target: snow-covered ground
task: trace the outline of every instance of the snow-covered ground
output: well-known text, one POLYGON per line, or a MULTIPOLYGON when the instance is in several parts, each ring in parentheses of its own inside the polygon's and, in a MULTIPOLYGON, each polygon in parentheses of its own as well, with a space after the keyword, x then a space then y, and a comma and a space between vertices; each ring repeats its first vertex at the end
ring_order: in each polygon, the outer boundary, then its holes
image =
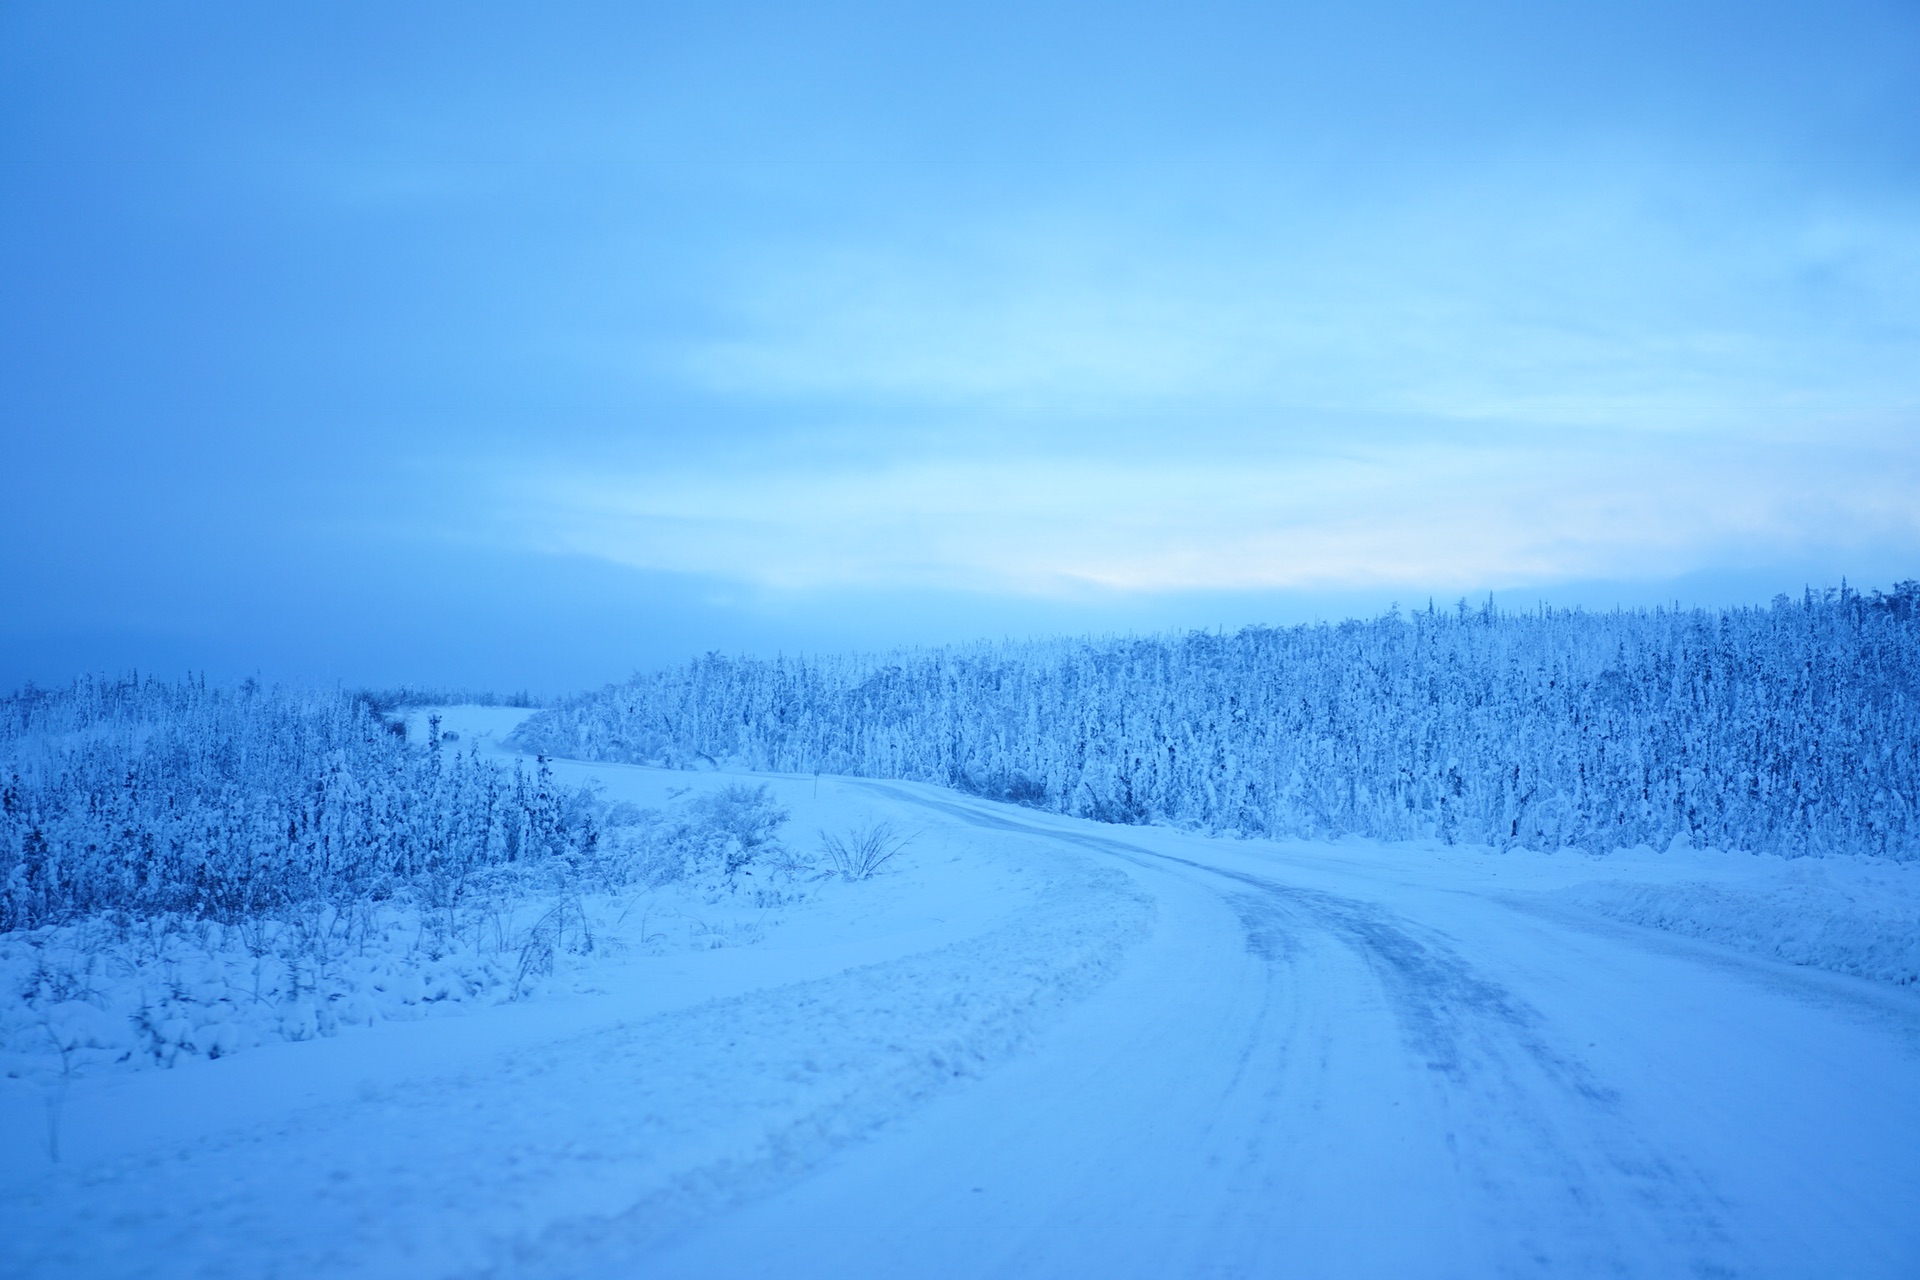
MULTIPOLYGON (((1841 859, 1795 862, 1697 852, 1547 855, 1413 844, 1240 842, 1065 819, 908 784, 756 776, 791 810, 790 846, 879 819, 916 834, 906 854, 868 882, 805 878, 759 901, 681 886, 595 904, 598 945, 529 989, 498 983, 457 1002, 365 981, 370 1016, 308 1040, 263 1033, 230 1054, 134 1070, 106 1059, 0 1082, 0 1274, 30 1276, 424 1276, 1920 1275, 1920 1009, 1915 868, 1841 859), (57 1104, 60 1159, 49 1158, 49 1102, 57 1104)), ((562 780, 599 779, 609 800, 656 808, 739 776, 560 763, 562 780)), ((458 708, 443 727, 495 744, 523 711, 458 708)))
MULTIPOLYGON (((202 919, 117 914, 0 935, 0 1047, 0 1076, 59 1087, 82 1077, 179 1066, 183 1059, 228 1057, 269 1044, 331 1037, 376 1024, 444 1016, 475 1007, 599 990, 625 958, 748 945, 783 924, 793 909, 834 897, 836 886, 803 865, 813 833, 730 882, 712 865, 681 875, 686 858, 644 823, 645 814, 686 813, 694 798, 732 779, 624 778, 607 808, 608 828, 592 867, 552 859, 478 869, 464 878, 393 897, 316 905, 224 925, 202 919), (668 884, 642 866, 610 874, 620 863, 678 863, 668 884)), ((415 713, 409 732, 416 743, 436 724, 451 751, 477 744, 490 755, 526 710, 474 707, 415 713)))

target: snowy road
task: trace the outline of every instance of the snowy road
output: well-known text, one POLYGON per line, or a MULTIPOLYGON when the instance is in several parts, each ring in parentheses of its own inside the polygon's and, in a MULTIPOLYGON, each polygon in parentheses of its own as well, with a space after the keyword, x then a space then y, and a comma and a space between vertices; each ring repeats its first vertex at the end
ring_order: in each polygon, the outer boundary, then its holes
POLYGON ((1910 993, 1739 958, 1635 930, 1575 923, 1518 908, 1509 894, 1470 891, 1443 868, 1372 867, 1338 856, 1287 859, 1149 831, 1117 838, 1074 824, 889 787, 961 822, 1070 844, 1124 864, 1155 896, 1159 925, 1129 967, 1032 1055, 917 1116, 789 1191, 720 1220, 653 1260, 648 1275, 1378 1276, 1606 1275, 1909 1276, 1920 1274, 1920 1012, 1910 993))
MULTIPOLYGON (((1406 846, 1244 843, 1061 819, 917 786, 833 781, 811 811, 807 780, 776 781, 800 824, 881 812, 921 830, 913 864, 785 926, 760 947, 636 962, 579 1000, 400 1025, 75 1089, 64 1165, 13 1150, 0 1174, 0 1272, 25 1275, 700 1276, 1920 1276, 1920 1002, 1914 990, 1785 965, 1571 911, 1543 892, 1588 874, 1573 860, 1406 846)), ((613 793, 659 784, 656 772, 594 765, 613 793)))

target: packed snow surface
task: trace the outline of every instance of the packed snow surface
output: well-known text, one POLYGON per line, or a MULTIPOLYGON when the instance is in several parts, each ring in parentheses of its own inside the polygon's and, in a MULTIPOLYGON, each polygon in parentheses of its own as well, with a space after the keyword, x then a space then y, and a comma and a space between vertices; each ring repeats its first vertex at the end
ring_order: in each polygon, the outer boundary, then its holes
MULTIPOLYGON (((686 789, 766 784, 791 813, 790 846, 886 820, 913 842, 871 880, 793 874, 778 892, 680 883, 584 904, 597 945, 561 953, 537 981, 475 956, 422 957, 420 920, 389 919, 366 963, 335 978, 354 1017, 289 1033, 228 1000, 232 1053, 54 1053, 64 1018, 69 1042, 114 1041, 139 965, 102 966, 72 1005, 6 1032, 13 1078, 0 1080, 0 1274, 27 1276, 1394 1276, 1589 1275, 1915 1276, 1920 1268, 1920 996, 1915 868, 1863 859, 1784 860, 1678 849, 1593 857, 1417 843, 1237 841, 1058 817, 918 785, 559 763, 561 781, 599 780, 606 800, 660 809, 686 789)), ((214 938, 191 979, 244 988, 246 945, 214 938)), ((496 743, 523 712, 449 708, 448 729, 496 743)))

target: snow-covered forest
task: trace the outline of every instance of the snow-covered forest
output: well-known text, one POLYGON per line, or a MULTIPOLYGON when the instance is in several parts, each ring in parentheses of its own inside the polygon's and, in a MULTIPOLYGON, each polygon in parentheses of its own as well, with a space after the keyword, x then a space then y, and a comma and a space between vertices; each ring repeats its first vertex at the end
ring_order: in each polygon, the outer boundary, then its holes
POLYGON ((0 706, 0 931, 63 923, 107 910, 145 917, 165 913, 231 923, 296 904, 390 897, 400 889, 455 884, 480 868, 578 855, 592 848, 597 833, 583 792, 554 786, 545 767, 507 769, 438 739, 409 747, 403 725, 382 716, 371 698, 329 693, 132 678, 123 680, 82 679, 61 690, 25 690, 0 706))
POLYGON ((1144 638, 1004 642, 859 656, 756 660, 710 656, 555 705, 521 726, 522 746, 574 758, 906 778, 1114 823, 1166 823, 1250 835, 1419 837, 1540 849, 1693 845, 1787 854, 1870 853, 1911 860, 1920 850, 1920 583, 1907 581, 1887 593, 1832 589, 1754 609, 1511 613, 1458 606, 1342 623, 1144 638))

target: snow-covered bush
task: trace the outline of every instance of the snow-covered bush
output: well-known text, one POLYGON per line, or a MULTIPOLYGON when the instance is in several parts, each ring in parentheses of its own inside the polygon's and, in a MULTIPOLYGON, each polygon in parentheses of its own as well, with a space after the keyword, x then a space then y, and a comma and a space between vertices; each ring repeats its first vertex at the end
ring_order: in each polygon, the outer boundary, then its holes
POLYGON ((757 872, 787 865, 778 833, 789 817, 765 785, 734 784, 693 797, 675 810, 663 813, 623 805, 607 811, 608 844, 648 883, 661 884, 683 879, 708 880, 734 890, 757 872))
POLYGON ((775 803, 767 786, 737 784, 700 796, 688 806, 697 829, 703 830, 726 878, 731 882, 743 874, 752 874, 755 863, 771 853, 778 844, 777 831, 790 817, 787 811, 775 803))
POLYGON ((842 658, 738 660, 713 655, 561 703, 526 720, 517 738, 527 748, 578 758, 674 765, 719 759, 753 770, 908 778, 1086 817, 1260 835, 1418 837, 1543 848, 1691 844, 1792 854, 1861 852, 1920 858, 1920 582, 1883 594, 1838 590, 1729 611, 1502 612, 1465 606, 1346 623, 1160 637, 991 644, 842 658))

